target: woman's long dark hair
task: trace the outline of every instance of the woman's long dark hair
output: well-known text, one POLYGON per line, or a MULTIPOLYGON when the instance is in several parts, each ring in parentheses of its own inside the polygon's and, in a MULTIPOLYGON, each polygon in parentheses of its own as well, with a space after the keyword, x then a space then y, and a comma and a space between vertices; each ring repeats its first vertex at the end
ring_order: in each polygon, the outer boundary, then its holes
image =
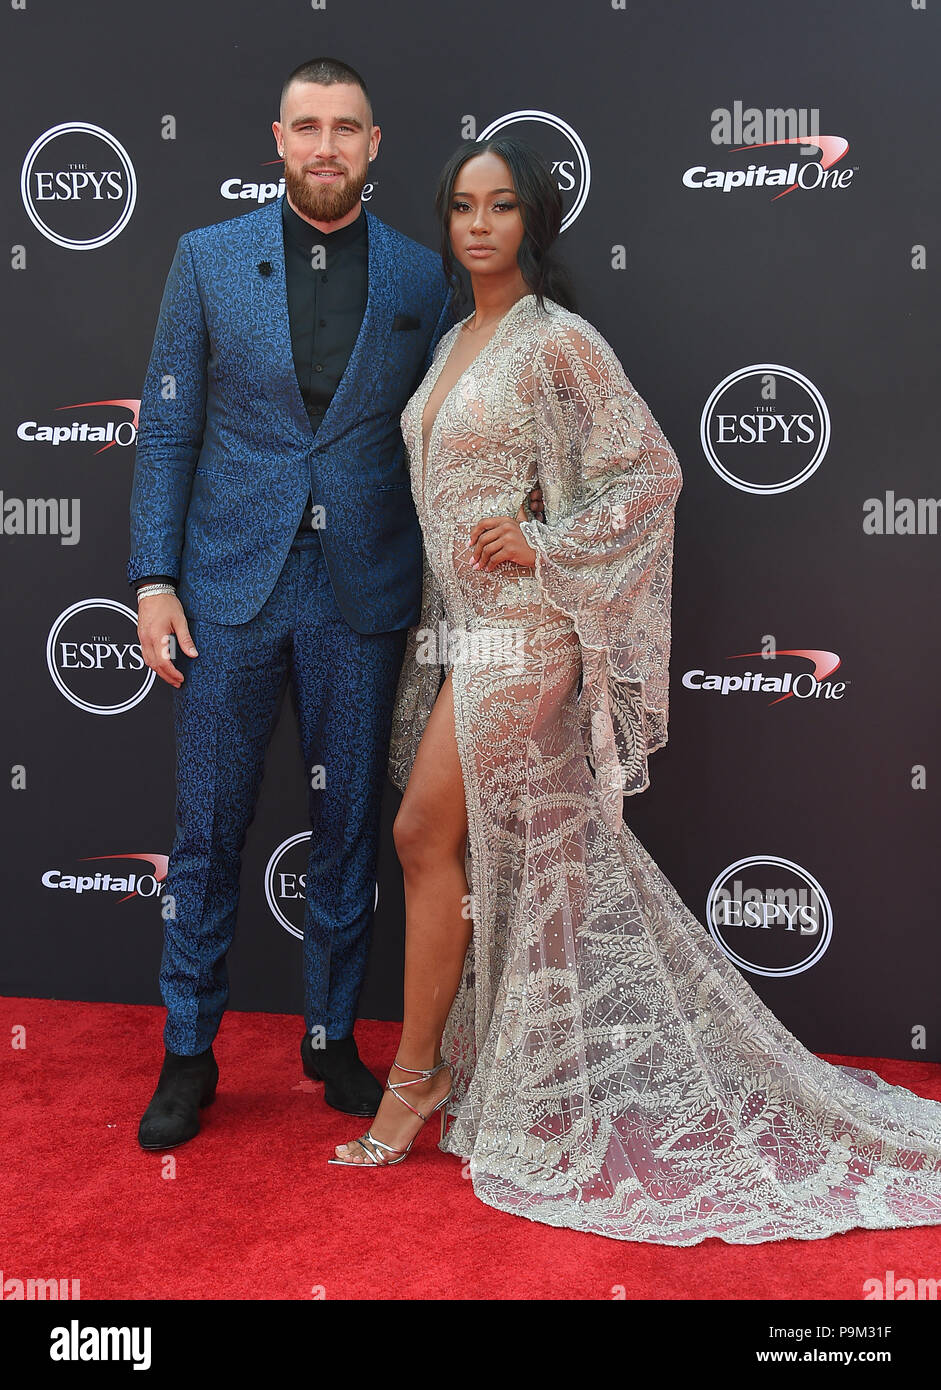
POLYGON ((561 195, 548 164, 538 152, 523 142, 505 135, 498 135, 491 138, 462 144, 447 161, 441 173, 435 199, 435 207, 440 227, 442 264, 446 278, 459 297, 465 292, 452 251, 449 226, 453 193, 458 174, 465 163, 480 154, 491 152, 503 160, 509 168, 522 216, 524 235, 517 254, 517 260, 522 276, 542 308, 546 297, 571 310, 576 307, 569 273, 556 258, 553 247, 560 233, 563 210, 561 195))

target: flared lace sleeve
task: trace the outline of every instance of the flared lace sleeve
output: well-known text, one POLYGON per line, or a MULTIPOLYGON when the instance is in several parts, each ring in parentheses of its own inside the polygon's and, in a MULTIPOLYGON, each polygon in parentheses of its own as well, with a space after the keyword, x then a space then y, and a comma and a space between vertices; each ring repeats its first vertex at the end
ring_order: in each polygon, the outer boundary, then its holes
POLYGON ((428 652, 436 653, 439 643, 428 640, 428 633, 436 633, 444 617, 443 597, 435 580, 423 545, 423 586, 420 618, 418 624, 408 630, 405 652, 398 682, 393 711, 387 774, 398 790, 404 793, 421 738, 439 691, 443 672, 441 664, 423 659, 428 652))
POLYGON ((522 530, 537 555, 536 576, 543 599, 573 619, 583 654, 582 714, 591 758, 609 824, 621 825, 624 797, 649 786, 648 755, 667 742, 674 506, 683 482, 677 458, 643 399, 632 386, 608 342, 589 324, 571 313, 554 314, 533 361, 530 389, 535 419, 537 462, 547 520, 522 522, 522 530))

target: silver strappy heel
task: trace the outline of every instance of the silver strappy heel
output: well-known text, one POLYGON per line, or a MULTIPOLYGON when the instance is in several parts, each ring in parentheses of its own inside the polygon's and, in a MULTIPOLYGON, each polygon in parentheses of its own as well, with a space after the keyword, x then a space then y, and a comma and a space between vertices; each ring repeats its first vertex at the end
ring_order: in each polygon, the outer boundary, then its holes
MULTIPOLYGON (((452 1095, 453 1081, 446 1095, 434 1106, 429 1115, 424 1114, 400 1094, 401 1089, 428 1081, 445 1067, 451 1072, 450 1064, 443 1061, 432 1069, 424 1070, 407 1068, 396 1062, 392 1064, 400 1071, 410 1073, 415 1079, 393 1083, 387 1078, 386 1088, 399 1100, 425 1123, 435 1113, 441 1110, 441 1124, 440 1139, 444 1139, 448 1118, 446 1106, 452 1095)), ((361 1168, 390 1166, 402 1162, 409 1154, 417 1134, 412 1139, 404 1150, 397 1149, 376 1138, 368 1130, 365 1135, 351 1142, 359 1143, 367 1158, 362 1162, 334 1157, 327 1160, 329 1164, 361 1168)))

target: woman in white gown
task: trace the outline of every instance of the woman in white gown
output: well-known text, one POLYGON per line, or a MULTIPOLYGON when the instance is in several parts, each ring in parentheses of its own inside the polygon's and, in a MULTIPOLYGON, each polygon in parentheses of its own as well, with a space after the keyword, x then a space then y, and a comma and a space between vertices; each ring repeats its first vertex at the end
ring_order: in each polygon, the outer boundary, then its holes
POLYGON ((446 270, 455 258, 470 272, 476 311, 442 338, 429 371, 401 417, 426 555, 423 612, 409 639, 394 716, 389 773, 404 794, 394 833, 406 883, 405 1023, 380 1111, 366 1135, 338 1146, 333 1163, 375 1168, 402 1161, 426 1118, 436 1111, 453 1119, 439 1147, 467 1159, 476 1196, 497 1208, 539 1221, 630 1240, 689 1246, 713 1235, 731 1243, 817 1238, 844 1230, 941 1224, 941 1107, 864 1070, 826 1064, 802 1046, 769 1011, 686 906, 622 819, 623 797, 648 787, 648 755, 666 743, 673 517, 682 477, 673 450, 602 335, 568 308, 550 249, 562 220, 559 193, 540 158, 516 141, 501 137, 461 148, 445 168, 437 195, 446 270), (533 519, 522 502, 537 484, 542 490, 543 519, 533 519))

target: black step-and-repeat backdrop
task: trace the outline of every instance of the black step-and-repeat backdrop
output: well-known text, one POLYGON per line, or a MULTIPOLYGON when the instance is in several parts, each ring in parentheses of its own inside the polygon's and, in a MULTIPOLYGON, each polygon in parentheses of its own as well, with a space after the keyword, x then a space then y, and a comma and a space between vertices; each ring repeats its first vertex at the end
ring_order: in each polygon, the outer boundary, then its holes
MULTIPOLYGON (((675 448, 686 479, 677 514, 670 744, 653 758, 651 790, 625 803, 630 825, 752 986, 810 1049, 941 1061, 941 951, 937 892, 938 338, 932 238, 939 228, 937 91, 939 6, 931 0, 579 0, 481 0, 463 9, 433 0, 237 0, 128 7, 122 0, 11 0, 2 21, 8 114, 1 137, 9 265, 2 403, 2 575, 4 646, 3 994, 157 1003, 163 880, 174 828, 171 693, 142 666, 125 566, 138 401, 165 276, 181 232, 248 212, 282 191, 271 127, 285 74, 318 53, 342 57, 365 75, 384 136, 366 193, 371 212, 433 246, 432 196, 439 167, 458 142, 504 129, 531 141, 552 161, 567 206, 563 250, 576 278, 580 309, 608 337, 675 448)), ((244 858, 239 927, 231 958, 233 1008, 299 1011, 303 875, 309 827, 294 712, 286 701, 244 858)), ((390 830, 398 795, 387 787, 373 949, 362 1015, 399 1017, 404 900, 390 830)))

